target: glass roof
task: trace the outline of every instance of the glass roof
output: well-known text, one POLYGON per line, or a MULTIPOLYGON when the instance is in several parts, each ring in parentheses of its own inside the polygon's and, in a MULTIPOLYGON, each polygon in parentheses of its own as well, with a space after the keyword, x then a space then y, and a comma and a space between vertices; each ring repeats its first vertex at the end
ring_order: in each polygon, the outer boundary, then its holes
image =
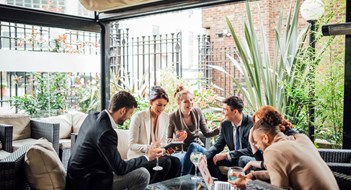
POLYGON ((70 15, 80 16, 85 17, 94 18, 94 12, 86 9, 80 4, 79 0, 0 0, 0 4, 4 4, 21 7, 32 9, 42 10, 51 12, 62 13, 70 15))

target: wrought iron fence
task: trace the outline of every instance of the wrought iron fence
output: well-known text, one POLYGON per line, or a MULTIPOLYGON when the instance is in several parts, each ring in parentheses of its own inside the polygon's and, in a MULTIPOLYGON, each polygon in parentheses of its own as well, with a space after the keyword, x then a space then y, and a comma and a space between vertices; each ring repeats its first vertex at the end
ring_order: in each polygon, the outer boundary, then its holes
POLYGON ((161 70, 170 66, 174 66, 177 76, 182 77, 182 36, 181 32, 168 34, 136 37, 130 37, 129 33, 129 29, 122 29, 118 28, 118 23, 112 23, 111 40, 111 69, 114 74, 117 75, 122 87, 128 89, 139 89, 144 85, 152 86, 161 80, 160 76, 161 70))
MULTIPOLYGON (((199 65, 199 71, 204 72, 204 79, 207 83, 215 86, 216 91, 221 97, 226 97, 238 94, 238 89, 232 80, 235 79, 243 82, 244 79, 243 76, 234 65, 228 57, 228 55, 238 60, 238 55, 235 47, 222 47, 219 45, 212 42, 209 35, 198 35, 199 65), (228 74, 215 69, 213 67, 209 67, 209 65, 216 66, 223 68, 228 74)), ((239 95, 243 98, 242 94, 239 95)))
MULTIPOLYGON (((61 29, 57 29, 46 27, 37 26, 6 22, 0 22, 0 50, 27 51, 44 52, 75 53, 91 55, 96 55, 100 54, 99 43, 99 34, 95 33, 79 31, 69 31, 61 29)), ((1 89, 0 98, 0 107, 7 106, 13 106, 11 101, 14 96, 23 96, 26 94, 31 94, 36 87, 33 80, 33 76, 36 72, 5 71, 0 69, 0 85, 1 89)), ((76 106, 78 97, 72 94, 75 83, 72 80, 77 77, 68 77, 67 80, 68 87, 66 101, 67 99, 67 108, 76 106)), ((85 80, 86 84, 91 84, 96 73, 89 73, 69 72, 68 76, 80 76, 81 80, 85 80)), ((48 73, 45 72, 39 72, 44 75, 48 73)))

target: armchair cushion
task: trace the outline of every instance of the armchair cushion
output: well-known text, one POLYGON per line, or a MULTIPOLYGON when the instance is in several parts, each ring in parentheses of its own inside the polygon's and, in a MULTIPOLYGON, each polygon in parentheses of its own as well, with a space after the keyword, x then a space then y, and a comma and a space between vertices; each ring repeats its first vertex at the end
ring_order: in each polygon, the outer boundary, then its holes
POLYGON ((118 136, 118 144, 117 148, 120 154, 122 159, 126 160, 127 159, 127 155, 129 147, 129 132, 128 130, 116 129, 115 129, 118 136))
POLYGON ((70 113, 72 117, 73 131, 71 132, 75 133, 78 133, 81 126, 88 114, 76 111, 74 111, 70 112, 70 113))
POLYGON ((13 146, 13 151, 15 151, 24 145, 28 144, 32 144, 36 142, 37 139, 32 138, 28 138, 26 139, 16 140, 12 142, 13 146))
POLYGON ((7 115, 0 115, 0 123, 1 123, 14 126, 13 127, 13 140, 16 140, 23 139, 31 137, 30 120, 30 116, 25 114, 9 114, 7 115))
POLYGON ((47 139, 41 138, 34 144, 31 147, 27 152, 25 156, 25 173, 28 181, 31 187, 35 189, 60 189, 65 190, 65 179, 66 175, 65 170, 59 158, 52 145, 47 139))
POLYGON ((70 114, 66 114, 62 115, 56 116, 44 118, 39 119, 42 121, 50 123, 60 123, 59 138, 62 139, 70 138, 70 136, 72 132, 72 115, 70 114))
POLYGON ((3 150, 0 150, 0 160, 1 160, 5 158, 10 155, 10 153, 3 150))

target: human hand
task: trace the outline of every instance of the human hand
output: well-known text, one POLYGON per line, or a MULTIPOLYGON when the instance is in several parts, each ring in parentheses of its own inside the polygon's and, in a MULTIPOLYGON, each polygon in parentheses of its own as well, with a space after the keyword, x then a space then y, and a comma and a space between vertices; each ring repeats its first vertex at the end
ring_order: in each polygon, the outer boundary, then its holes
POLYGON ((235 187, 239 188, 240 189, 245 188, 248 181, 252 179, 249 179, 247 176, 243 175, 241 174, 243 173, 236 172, 235 171, 232 175, 236 177, 236 180, 232 181, 228 181, 229 183, 235 187))
POLYGON ((258 168, 261 168, 261 161, 251 161, 247 163, 243 169, 244 172, 246 173, 248 170, 249 172, 252 167, 258 168))
POLYGON ((165 150, 162 148, 160 148, 160 144, 156 142, 155 141, 152 145, 148 146, 147 150, 145 154, 149 159, 150 161, 153 160, 154 160, 159 157, 163 155, 165 150))
POLYGON ((223 160, 227 158, 227 153, 218 153, 220 154, 216 154, 213 158, 213 162, 216 166, 217 164, 217 162, 223 160))
POLYGON ((180 131, 177 131, 176 134, 176 139, 174 140, 182 142, 183 141, 187 138, 187 132, 184 130, 180 131))

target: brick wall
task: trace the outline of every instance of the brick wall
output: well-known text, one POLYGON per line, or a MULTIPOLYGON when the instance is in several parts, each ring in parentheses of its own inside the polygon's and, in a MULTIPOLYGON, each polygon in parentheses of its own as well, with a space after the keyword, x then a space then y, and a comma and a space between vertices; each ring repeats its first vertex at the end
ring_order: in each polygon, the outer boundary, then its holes
MULTIPOLYGON (((202 23, 213 44, 214 48, 230 47, 234 47, 234 42, 227 26, 225 17, 228 17, 240 38, 244 37, 244 31, 243 22, 246 18, 246 7, 245 2, 235 2, 231 3, 209 7, 202 10, 203 14, 202 23), (223 33, 223 36, 219 36, 220 33, 223 33)), ((274 31, 281 11, 283 12, 284 24, 288 16, 287 14, 291 5, 294 8, 296 1, 290 4, 291 1, 285 0, 261 0, 257 1, 252 1, 249 3, 254 24, 258 40, 261 40, 259 29, 259 26, 262 21, 263 27, 266 33, 267 39, 269 42, 269 48, 271 52, 271 58, 274 44, 275 31, 274 31)), ((214 84, 224 88, 224 80, 228 84, 233 85, 229 77, 223 78, 223 74, 217 71, 213 71, 212 76, 214 84)), ((345 14, 343 13, 337 15, 335 20, 330 22, 331 23, 345 22, 345 14)), ((307 23, 300 15, 299 22, 299 28, 306 27, 307 23)), ((336 1, 335 7, 346 7, 345 0, 336 1)), ((224 96, 232 95, 232 90, 227 84, 227 89, 225 89, 224 96)), ((231 68, 232 63, 229 61, 221 64, 222 67, 231 68)), ((341 40, 340 44, 336 45, 339 46, 344 47, 344 41, 341 40)), ((324 0, 325 4, 336 0, 324 0)), ((323 70, 323 68, 319 68, 319 70, 323 70)), ((341 47, 341 52, 343 51, 341 47)), ((317 47, 318 49, 318 42, 317 47)))

